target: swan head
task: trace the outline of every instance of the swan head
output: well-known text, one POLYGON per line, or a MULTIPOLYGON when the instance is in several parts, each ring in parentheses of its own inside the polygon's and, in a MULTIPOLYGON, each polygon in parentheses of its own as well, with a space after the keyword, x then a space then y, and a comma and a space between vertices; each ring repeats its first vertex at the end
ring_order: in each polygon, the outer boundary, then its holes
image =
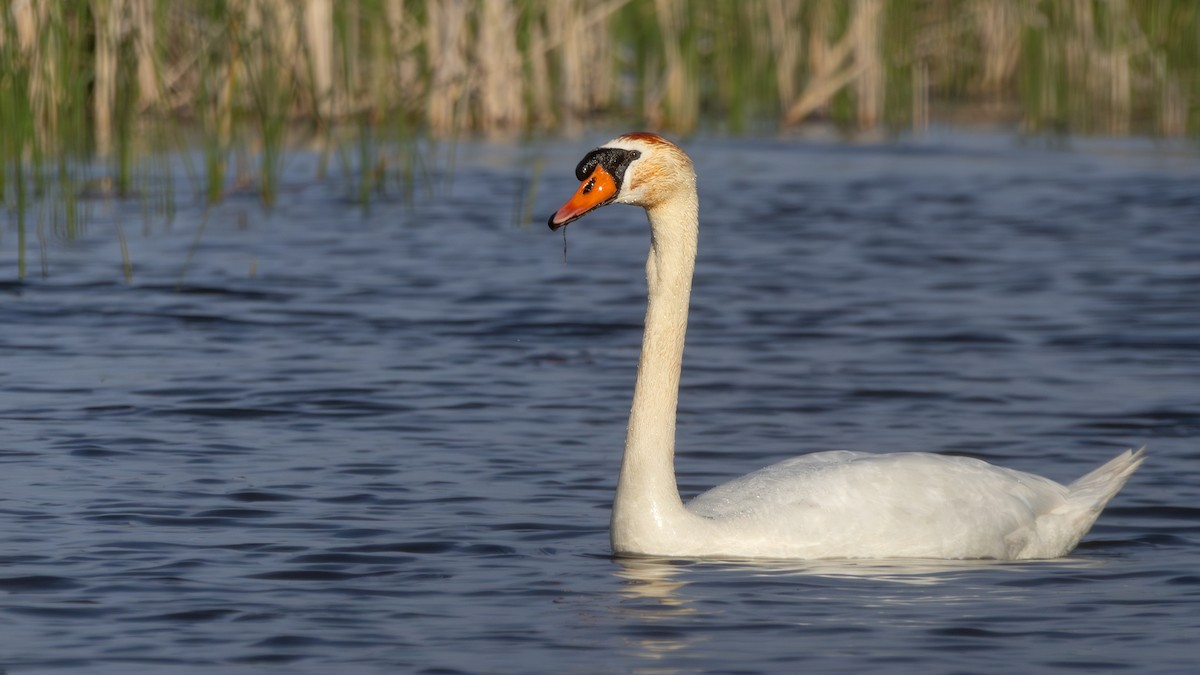
POLYGON ((582 182, 574 196, 549 218, 549 228, 556 230, 603 206, 613 203, 629 204, 651 209, 670 199, 682 190, 695 190, 695 173, 690 158, 675 144, 656 134, 644 132, 636 132, 620 136, 588 153, 576 167, 576 177, 582 182))

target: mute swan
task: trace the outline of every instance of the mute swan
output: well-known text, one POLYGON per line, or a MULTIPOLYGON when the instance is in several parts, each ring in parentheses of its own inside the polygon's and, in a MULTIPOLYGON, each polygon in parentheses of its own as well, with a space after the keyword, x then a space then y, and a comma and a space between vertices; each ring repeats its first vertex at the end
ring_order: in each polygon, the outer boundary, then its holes
POLYGON ((681 366, 698 231, 698 198, 692 161, 678 146, 655 134, 631 132, 588 153, 575 169, 582 186, 548 221, 554 231, 611 202, 644 207, 650 224, 650 250, 646 266, 648 298, 643 342, 623 458, 611 519, 611 545, 616 554, 692 557, 800 559, 847 558, 1037 559, 1058 557, 1069 553, 1143 460, 1144 449, 1125 452, 1066 487, 1043 477, 991 465, 976 459, 927 453, 873 454, 847 451, 819 452, 780 462, 709 490, 684 505, 678 491, 674 469, 675 426, 681 366))

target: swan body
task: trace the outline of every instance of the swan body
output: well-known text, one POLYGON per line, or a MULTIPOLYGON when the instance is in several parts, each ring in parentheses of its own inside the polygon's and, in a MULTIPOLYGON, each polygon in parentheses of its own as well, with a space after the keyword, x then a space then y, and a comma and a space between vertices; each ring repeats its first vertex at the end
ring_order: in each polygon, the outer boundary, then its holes
POLYGON ((818 452, 783 461, 716 487, 683 504, 676 483, 674 465, 676 410, 698 230, 698 198, 692 161, 679 147, 654 133, 625 134, 588 153, 575 169, 581 188, 548 221, 555 230, 606 204, 621 203, 644 207, 650 224, 650 251, 646 266, 648 300, 643 343, 610 530, 615 554, 715 558, 765 558, 788 559, 849 558, 1033 559, 1058 557, 1069 553, 1143 460, 1144 450, 1128 451, 1066 486, 1036 475, 995 466, 976 459, 927 453, 874 454, 848 451, 818 452))

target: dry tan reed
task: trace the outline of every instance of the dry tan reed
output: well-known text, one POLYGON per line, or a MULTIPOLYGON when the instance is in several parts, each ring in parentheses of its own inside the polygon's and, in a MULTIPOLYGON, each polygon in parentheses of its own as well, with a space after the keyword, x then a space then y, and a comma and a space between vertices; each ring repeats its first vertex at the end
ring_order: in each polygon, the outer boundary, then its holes
POLYGON ((229 147, 237 119, 262 121, 273 114, 325 125, 343 120, 401 118, 438 136, 478 131, 501 134, 550 129, 574 130, 600 115, 635 119, 641 124, 687 132, 704 122, 740 117, 795 126, 815 118, 833 118, 854 127, 927 123, 942 101, 1013 102, 1027 129, 1068 128, 1105 133, 1144 131, 1172 136, 1197 131, 1200 55, 1195 45, 1200 8, 1182 0, 1136 3, 1119 0, 926 0, 922 2, 851 0, 232 0, 221 3, 157 0, 19 0, 0 10, 1 68, 29 75, 0 79, 1 95, 27 97, 39 133, 52 145, 70 86, 84 86, 94 150, 102 156, 111 152, 122 92, 131 86, 143 116, 196 118, 219 146, 229 147), (86 84, 68 69, 77 66, 92 75, 86 84))

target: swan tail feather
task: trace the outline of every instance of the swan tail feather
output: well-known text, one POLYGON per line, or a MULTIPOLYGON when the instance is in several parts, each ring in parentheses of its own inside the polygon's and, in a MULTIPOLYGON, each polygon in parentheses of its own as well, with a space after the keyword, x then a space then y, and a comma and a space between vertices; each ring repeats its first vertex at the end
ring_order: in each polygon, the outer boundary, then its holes
POLYGON ((1143 462, 1145 458, 1145 446, 1135 451, 1127 450, 1101 466, 1071 483, 1068 487, 1067 502, 1075 505, 1089 507, 1099 513, 1143 462))
POLYGON ((1074 521, 1074 529, 1078 532, 1080 537, 1089 529, 1109 502, 1122 488, 1128 479, 1145 460, 1145 446, 1135 451, 1127 450, 1096 469, 1086 474, 1068 485, 1068 492, 1064 505, 1056 510, 1070 521, 1074 521))
POLYGON ((1050 558, 1059 557, 1070 552, 1090 529, 1108 503, 1121 489, 1129 478, 1144 461, 1145 447, 1136 451, 1127 450, 1106 463, 1069 484, 1063 503, 1038 519, 1037 535, 1023 544, 1024 548, 1014 558, 1050 558))

